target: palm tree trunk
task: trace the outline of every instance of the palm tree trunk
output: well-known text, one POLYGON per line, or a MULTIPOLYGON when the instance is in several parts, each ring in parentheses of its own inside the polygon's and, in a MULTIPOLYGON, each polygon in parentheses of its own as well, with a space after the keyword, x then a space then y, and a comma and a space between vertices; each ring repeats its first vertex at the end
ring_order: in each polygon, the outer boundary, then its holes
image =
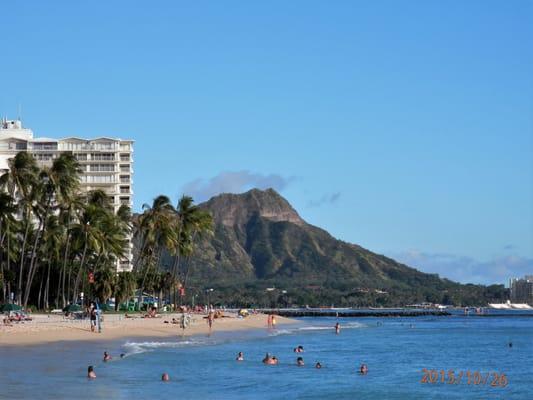
POLYGON ((26 222, 26 228, 22 244, 22 247, 20 255, 19 276, 19 278, 17 286, 17 296, 18 302, 20 305, 22 298, 22 280, 24 267, 25 255, 25 251, 26 243, 29 232, 30 225, 30 221, 28 219, 26 222))
POLYGON ((35 238, 33 245, 32 251, 26 284, 24 292, 24 298, 23 307, 26 308, 30 293, 33 279, 35 272, 37 268, 35 264, 37 256, 36 258, 39 243, 42 232, 44 230, 45 224, 44 220, 41 220, 35 238))
POLYGON ((87 241, 86 239, 85 243, 81 261, 79 269, 76 276, 75 284, 74 284, 72 301, 73 305, 77 299, 78 289, 78 288, 84 267, 87 249, 88 248, 87 241))
MULTIPOLYGON (((9 222, 7 222, 6 230, 7 236, 7 270, 10 271, 10 239, 9 222)), ((7 296, 9 299, 10 302, 10 298, 11 286, 8 282, 7 289, 7 296)))
MULTIPOLYGON (((62 278, 61 289, 62 305, 62 309, 66 306, 65 285, 66 271, 67 267, 67 263, 70 245, 71 237, 70 238, 70 233, 68 230, 67 235, 67 242, 65 248, 63 263, 63 265, 61 270, 62 278)), ((69 274, 69 287, 70 285, 70 272, 69 274)), ((58 297, 59 299, 59 294, 58 297)))
POLYGON ((45 309, 49 309, 49 290, 50 278, 51 264, 51 260, 49 260, 48 265, 47 275, 45 288, 44 299, 44 307, 45 309))
POLYGON ((6 287, 5 283, 4 274, 4 266, 2 254, 3 247, 3 243, 5 238, 5 233, 3 236, 2 233, 2 221, 0 218, 0 275, 2 278, 2 302, 5 302, 5 287, 6 287))
POLYGON ((41 302, 42 286, 43 280, 40 281, 38 296, 37 299, 37 307, 40 311, 41 307, 41 302))

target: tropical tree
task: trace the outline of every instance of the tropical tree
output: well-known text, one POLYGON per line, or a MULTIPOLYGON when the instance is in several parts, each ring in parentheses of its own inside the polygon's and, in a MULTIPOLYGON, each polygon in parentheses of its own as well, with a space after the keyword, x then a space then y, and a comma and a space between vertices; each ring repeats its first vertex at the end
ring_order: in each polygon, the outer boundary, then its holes
POLYGON ((0 281, 2 285, 2 300, 5 301, 8 296, 7 291, 7 280, 5 271, 9 270, 9 265, 10 255, 9 253, 10 231, 9 227, 15 225, 14 215, 17 210, 13 197, 8 193, 0 191, 0 281), (4 260, 7 265, 4 268, 4 260))
POLYGON ((134 273, 128 271, 118 272, 115 282, 115 286, 114 290, 115 296, 115 310, 119 310, 120 304, 125 301, 128 301, 130 297, 134 296, 136 286, 136 282, 134 273))

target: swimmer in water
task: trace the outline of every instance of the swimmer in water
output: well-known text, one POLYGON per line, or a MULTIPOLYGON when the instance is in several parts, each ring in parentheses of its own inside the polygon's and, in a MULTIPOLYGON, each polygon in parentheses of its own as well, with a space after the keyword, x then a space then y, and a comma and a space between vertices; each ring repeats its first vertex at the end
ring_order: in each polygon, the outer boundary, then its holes
POLYGON ((513 347, 513 343, 511 342, 509 342, 509 347, 512 348, 513 347))
POLYGON ((304 363, 304 361, 302 357, 298 357, 297 360, 297 366, 302 366, 306 365, 304 363))
POLYGON ((278 360, 275 356, 271 356, 271 355, 267 353, 265 357, 262 361, 264 364, 269 365, 276 365, 278 364, 278 360))
POLYGON ((294 348, 293 352, 297 353, 301 353, 305 351, 304 350, 303 346, 300 345, 296 348, 294 348))
POLYGON ((170 380, 168 373, 163 373, 161 379, 162 381, 166 382, 170 380))
POLYGON ((368 372, 368 368, 366 364, 361 364, 359 372, 360 372, 360 374, 366 375, 368 372))
POLYGON ((321 369, 322 367, 321 363, 319 362, 318 361, 315 365, 316 370, 317 369, 321 369))
POLYGON ((244 361, 244 357, 242 352, 239 352, 237 356, 236 361, 244 361))
POLYGON ((103 361, 106 362, 112 359, 112 358, 105 350, 104 355, 103 361))
POLYGON ((96 379, 96 374, 95 374, 93 366, 89 366, 88 369, 88 373, 87 377, 90 379, 96 379))
POLYGON ((120 355, 120 358, 124 358, 125 356, 124 352, 123 354, 122 352, 120 355))
POLYGON ((338 334, 340 333, 340 324, 338 321, 335 326, 335 333, 338 334))

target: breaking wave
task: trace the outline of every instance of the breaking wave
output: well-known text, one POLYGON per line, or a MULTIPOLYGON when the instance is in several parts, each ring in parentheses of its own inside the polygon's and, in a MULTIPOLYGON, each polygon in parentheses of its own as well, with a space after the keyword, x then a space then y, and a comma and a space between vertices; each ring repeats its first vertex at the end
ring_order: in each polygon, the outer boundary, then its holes
MULTIPOLYGON (((295 334, 300 332, 311 331, 329 331, 334 332, 334 326, 329 326, 319 325, 311 326, 307 326, 290 328, 286 328, 278 329, 269 333, 269 336, 277 336, 282 335, 295 334)), ((341 324, 341 331, 345 329, 357 329, 366 328, 369 326, 363 323, 355 322, 348 322, 350 323, 341 324)))
POLYGON ((140 342, 126 342, 123 346, 126 350, 125 356, 130 356, 135 354, 139 354, 152 351, 163 348, 180 348, 190 346, 195 346, 208 344, 212 342, 206 340, 198 339, 190 339, 177 342, 158 342, 154 341, 140 342))

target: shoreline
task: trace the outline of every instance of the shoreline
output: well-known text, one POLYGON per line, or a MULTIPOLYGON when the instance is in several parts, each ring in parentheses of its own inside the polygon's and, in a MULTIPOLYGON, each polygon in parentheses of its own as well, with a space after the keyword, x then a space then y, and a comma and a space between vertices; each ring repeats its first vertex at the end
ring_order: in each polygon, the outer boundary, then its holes
MULTIPOLYGON (((170 323, 173 318, 178 318, 181 314, 174 313, 155 318, 144 318, 140 317, 126 318, 121 314, 104 314, 103 328, 101 333, 90 332, 90 320, 69 320, 57 315, 39 314, 33 314, 33 320, 22 323, 15 323, 11 326, 0 325, 0 347, 25 346, 38 345, 66 341, 95 342, 122 339, 145 338, 161 338, 186 337, 210 333, 207 321, 202 314, 193 314, 189 327, 183 331, 178 325, 170 323)), ((227 312, 224 318, 215 319, 211 333, 221 332, 229 332, 267 328, 266 314, 254 314, 244 318, 238 318, 236 314, 227 312)), ((284 325, 299 322, 293 319, 277 316, 278 325, 284 325)))

